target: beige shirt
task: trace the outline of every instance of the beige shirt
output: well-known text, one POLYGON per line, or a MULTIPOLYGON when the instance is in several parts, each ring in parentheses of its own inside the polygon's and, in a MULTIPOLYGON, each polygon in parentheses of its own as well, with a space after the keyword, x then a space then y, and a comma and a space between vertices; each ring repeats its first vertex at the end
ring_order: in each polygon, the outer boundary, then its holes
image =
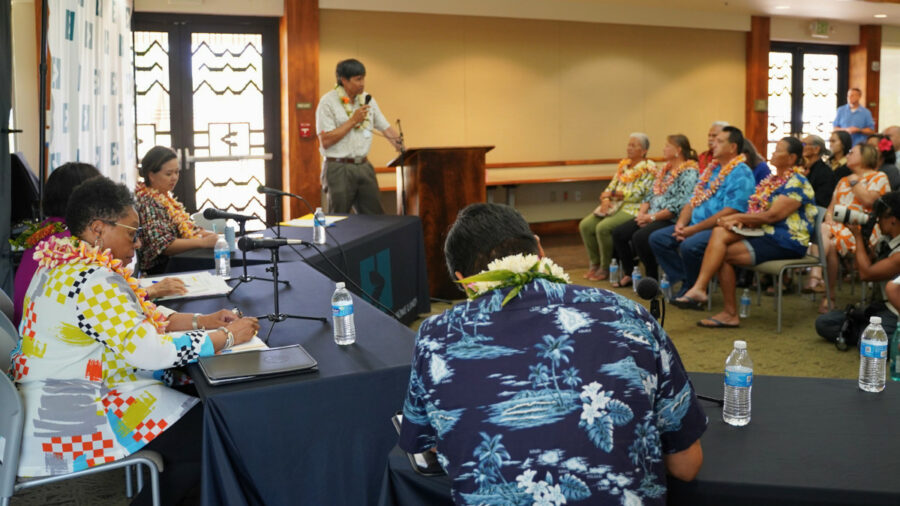
MULTIPOLYGON (((370 108, 367 120, 362 123, 363 128, 353 128, 340 140, 327 149, 323 149, 320 143, 320 151, 323 157, 343 158, 348 157, 365 157, 369 153, 373 137, 372 129, 383 131, 390 127, 390 123, 387 121, 373 98, 369 101, 370 108)), ((361 106, 358 100, 354 100, 351 104, 351 111, 349 115, 340 100, 337 90, 334 89, 322 96, 316 110, 316 129, 317 135, 331 131, 349 120, 350 116, 361 106)))

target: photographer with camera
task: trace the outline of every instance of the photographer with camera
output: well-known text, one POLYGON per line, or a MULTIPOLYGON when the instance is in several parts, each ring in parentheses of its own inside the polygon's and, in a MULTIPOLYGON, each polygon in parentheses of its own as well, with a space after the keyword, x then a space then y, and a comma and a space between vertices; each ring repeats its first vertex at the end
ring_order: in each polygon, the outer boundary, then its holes
MULTIPOLYGON (((833 310, 817 318, 815 324, 817 333, 828 341, 840 343, 841 350, 856 343, 870 316, 881 316, 882 326, 888 335, 892 335, 897 325, 898 311, 893 301, 897 301, 899 293, 893 286, 886 291, 886 284, 900 274, 900 212, 900 192, 895 191, 885 194, 874 203, 872 214, 865 217, 865 224, 851 224, 847 226, 857 244, 864 245, 855 251, 856 264, 861 280, 878 282, 882 300, 874 302, 863 308, 850 307, 842 310, 833 310), (864 233, 866 229, 871 230, 877 223, 882 235, 870 252, 864 233)), ((850 222, 859 223, 860 216, 846 216, 850 222)))
MULTIPOLYGON (((833 308, 835 297, 835 288, 838 271, 839 256, 848 256, 856 250, 857 243, 853 233, 846 225, 835 220, 833 215, 837 206, 844 206, 853 211, 868 213, 876 200, 890 190, 888 177, 877 169, 878 154, 875 148, 862 144, 853 147, 848 155, 847 164, 851 171, 851 175, 842 178, 836 188, 821 228, 826 253, 829 281, 829 294, 823 299, 818 312, 823 315, 833 308)), ((812 268, 810 286, 817 292, 822 279, 821 268, 812 268)))

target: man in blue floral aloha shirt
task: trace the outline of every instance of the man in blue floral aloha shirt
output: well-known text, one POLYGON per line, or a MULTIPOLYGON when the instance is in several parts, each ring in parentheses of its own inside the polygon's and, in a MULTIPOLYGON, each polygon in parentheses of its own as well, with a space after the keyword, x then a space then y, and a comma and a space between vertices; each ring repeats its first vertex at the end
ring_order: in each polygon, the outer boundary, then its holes
POLYGON ((568 275, 543 255, 525 220, 513 208, 496 204, 474 204, 461 211, 444 247, 449 271, 464 282, 470 300, 426 320, 419 329, 400 438, 401 449, 416 453, 432 449, 451 478, 453 498, 457 504, 665 504, 667 471, 678 479, 692 480, 703 462, 700 438, 708 423, 673 344, 655 320, 637 303, 608 291, 568 284, 568 275))

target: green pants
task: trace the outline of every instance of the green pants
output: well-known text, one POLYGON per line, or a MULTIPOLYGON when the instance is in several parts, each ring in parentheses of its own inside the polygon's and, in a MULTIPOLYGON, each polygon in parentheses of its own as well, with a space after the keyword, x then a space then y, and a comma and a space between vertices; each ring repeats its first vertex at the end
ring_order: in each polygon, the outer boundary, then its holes
POLYGON ((635 217, 621 209, 612 215, 602 218, 596 216, 592 213, 583 218, 579 224, 580 233, 592 265, 598 265, 605 270, 609 267, 614 249, 612 231, 617 227, 635 217))
POLYGON ((327 213, 349 213, 352 207, 359 214, 384 214, 380 199, 380 193, 373 166, 367 161, 362 164, 343 163, 332 161, 326 161, 324 167, 322 181, 326 199, 327 213))

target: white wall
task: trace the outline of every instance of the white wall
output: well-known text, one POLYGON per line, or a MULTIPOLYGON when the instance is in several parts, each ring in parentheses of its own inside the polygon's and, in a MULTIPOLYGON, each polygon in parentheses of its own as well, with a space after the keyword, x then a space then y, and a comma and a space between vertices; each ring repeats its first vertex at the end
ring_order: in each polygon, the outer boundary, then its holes
POLYGON ((855 45, 859 43, 859 24, 830 21, 833 31, 827 39, 814 38, 810 34, 809 25, 814 21, 807 18, 772 17, 770 27, 770 37, 771 41, 844 45, 855 45))
POLYGON ((26 159, 34 170, 38 170, 39 138, 39 96, 37 92, 39 88, 35 15, 34 0, 12 0, 11 7, 13 73, 13 110, 15 126, 24 132, 15 135, 16 150, 25 154, 26 159))
POLYGON ((900 84, 900 27, 892 26, 884 26, 882 32, 881 74, 880 79, 880 103, 878 123, 879 127, 883 129, 892 125, 900 125, 900 92, 897 91, 900 84))
POLYGON ((282 17, 283 13, 283 1, 291 0, 164 0, 134 0, 134 8, 135 12, 153 12, 193 14, 232 15, 282 17))

